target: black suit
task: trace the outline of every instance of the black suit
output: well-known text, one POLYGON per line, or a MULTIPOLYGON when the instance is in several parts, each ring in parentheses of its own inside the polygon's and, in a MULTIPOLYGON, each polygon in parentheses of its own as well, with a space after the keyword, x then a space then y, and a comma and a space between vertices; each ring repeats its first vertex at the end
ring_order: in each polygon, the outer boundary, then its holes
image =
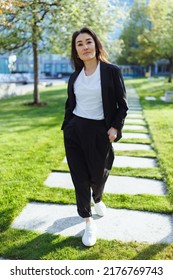
POLYGON ((68 165, 69 165, 71 175, 75 189, 77 203, 77 207, 79 215, 84 218, 92 216, 90 203, 91 195, 91 188, 94 201, 96 203, 101 202, 104 187, 114 160, 114 152, 106 131, 112 127, 118 129, 118 136, 115 141, 118 141, 121 137, 121 132, 128 109, 126 99, 125 89, 122 77, 118 67, 102 62, 101 61, 100 66, 101 87, 103 106, 104 120, 92 120, 79 117, 74 115, 73 111, 76 105, 76 101, 74 91, 74 83, 80 71, 74 72, 71 76, 68 83, 68 96, 65 107, 65 116, 62 128, 64 131, 64 141, 68 165))
MULTIPOLYGON (((102 94, 103 108, 105 120, 108 129, 111 127, 118 129, 118 138, 114 141, 118 141, 122 137, 121 132, 124 122, 125 116, 126 118, 128 108, 126 100, 126 93, 124 84, 121 73, 118 67, 108 63, 100 62, 100 70, 101 84, 102 94)), ((76 103, 73 85, 76 79, 80 72, 81 71, 75 71, 71 76, 68 83, 68 96, 65 107, 65 116, 64 121, 62 125, 63 130, 65 126, 73 117, 73 111, 75 107, 76 103)))

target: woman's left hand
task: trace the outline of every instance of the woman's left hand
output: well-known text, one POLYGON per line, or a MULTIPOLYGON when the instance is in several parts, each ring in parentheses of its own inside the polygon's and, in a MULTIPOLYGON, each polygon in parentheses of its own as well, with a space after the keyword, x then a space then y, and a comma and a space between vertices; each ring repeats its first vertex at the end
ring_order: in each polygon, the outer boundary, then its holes
POLYGON ((107 132, 109 139, 109 140, 111 143, 114 142, 114 141, 117 137, 118 130, 112 127, 107 131, 109 132, 107 132))

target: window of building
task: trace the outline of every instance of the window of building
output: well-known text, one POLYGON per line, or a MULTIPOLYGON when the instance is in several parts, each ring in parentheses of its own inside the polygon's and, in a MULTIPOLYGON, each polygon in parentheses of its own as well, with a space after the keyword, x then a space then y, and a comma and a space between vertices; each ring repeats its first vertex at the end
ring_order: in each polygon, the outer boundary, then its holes
POLYGON ((1 57, 0 60, 0 73, 5 74, 10 73, 8 66, 8 58, 1 57))
POLYGON ((44 72, 46 75, 47 76, 51 76, 51 64, 49 63, 45 63, 44 66, 44 72))
POLYGON ((61 72, 63 73, 67 73, 67 64, 63 63, 62 65, 61 63, 61 72))
POLYGON ((56 74, 62 73, 61 72, 61 64, 59 63, 57 63, 55 68, 56 74))

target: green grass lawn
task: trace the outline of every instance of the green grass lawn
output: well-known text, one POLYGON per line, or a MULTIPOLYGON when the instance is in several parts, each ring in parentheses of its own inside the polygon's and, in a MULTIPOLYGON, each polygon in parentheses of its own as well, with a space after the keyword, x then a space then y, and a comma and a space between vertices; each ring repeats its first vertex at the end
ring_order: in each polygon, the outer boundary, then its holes
MULTIPOLYGON (((75 204, 75 198, 74 191, 60 188, 47 188, 43 183, 52 170, 57 170, 68 171, 67 165, 62 162, 65 155, 62 132, 60 129, 63 117, 64 109, 64 104, 66 97, 66 86, 60 86, 45 89, 41 91, 41 100, 47 102, 47 106, 39 107, 26 106, 25 103, 32 101, 32 95, 28 95, 0 100, 0 181, 0 255, 6 258, 13 259, 173 259, 173 245, 161 244, 157 244, 153 245, 145 243, 130 242, 124 243, 116 240, 112 241, 98 240, 97 244, 92 248, 85 248, 81 243, 81 238, 69 237, 62 237, 58 235, 42 234, 30 231, 11 229, 10 225, 15 218, 29 201, 37 201, 68 204, 75 204)), ((144 110, 144 116, 152 138, 151 139, 135 139, 134 143, 151 143, 154 149, 153 151, 119 152, 119 155, 144 156, 158 159, 159 168, 138 169, 126 168, 112 168, 111 175, 131 176, 160 179, 165 181, 167 185, 168 196, 138 195, 128 195, 104 194, 104 198, 108 207, 132 209, 164 213, 173 213, 173 157, 172 153, 173 147, 173 125, 172 121, 173 115, 173 104, 166 104, 159 99, 166 89, 172 88, 172 85, 167 83, 166 80, 158 80, 150 81, 143 79, 138 80, 127 80, 126 84, 135 86, 140 96, 141 103, 144 110), (144 95, 152 95, 158 98, 156 101, 146 101, 144 95)), ((128 138, 120 140, 127 143, 131 142, 128 138)))

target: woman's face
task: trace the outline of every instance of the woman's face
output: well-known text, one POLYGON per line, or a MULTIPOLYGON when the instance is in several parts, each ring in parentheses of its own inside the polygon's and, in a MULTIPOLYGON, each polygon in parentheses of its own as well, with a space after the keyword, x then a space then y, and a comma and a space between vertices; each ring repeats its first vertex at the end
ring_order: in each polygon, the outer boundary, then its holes
POLYGON ((75 45, 77 53, 80 59, 84 62, 89 61, 95 59, 96 59, 96 49, 94 40, 90 34, 86 33, 80 33, 76 38, 75 45))

